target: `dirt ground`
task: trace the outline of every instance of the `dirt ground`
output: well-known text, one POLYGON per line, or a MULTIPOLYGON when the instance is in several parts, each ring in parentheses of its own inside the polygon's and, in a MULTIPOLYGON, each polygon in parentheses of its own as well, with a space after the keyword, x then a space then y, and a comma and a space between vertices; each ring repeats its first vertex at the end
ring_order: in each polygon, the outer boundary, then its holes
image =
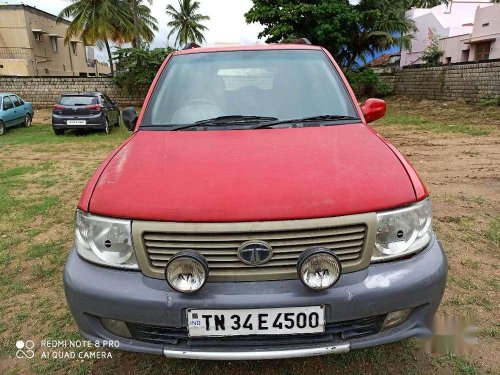
POLYGON ((16 359, 15 341, 29 339, 38 343, 43 339, 81 339, 66 305, 62 285, 62 269, 73 238, 74 210, 84 185, 94 170, 110 151, 130 134, 122 127, 114 130, 110 136, 98 134, 71 134, 56 138, 46 124, 50 123, 50 111, 37 111, 32 129, 11 129, 0 141, 0 286, 0 373, 79 373, 124 373, 135 374, 148 373, 217 374, 222 372, 241 374, 298 374, 316 372, 320 373, 419 374, 435 373, 454 374, 500 374, 500 349, 500 275, 499 268, 500 246, 500 107, 471 106, 461 102, 443 102, 390 99, 387 117, 373 125, 375 129, 392 142, 411 161, 430 191, 434 209, 434 227, 445 249, 449 263, 449 274, 445 295, 438 313, 471 318, 477 325, 479 340, 472 353, 459 355, 425 354, 416 351, 414 340, 338 355, 288 360, 251 362, 215 362, 175 360, 111 350, 111 359, 44 359, 40 357, 42 349, 37 347, 33 359, 16 359))

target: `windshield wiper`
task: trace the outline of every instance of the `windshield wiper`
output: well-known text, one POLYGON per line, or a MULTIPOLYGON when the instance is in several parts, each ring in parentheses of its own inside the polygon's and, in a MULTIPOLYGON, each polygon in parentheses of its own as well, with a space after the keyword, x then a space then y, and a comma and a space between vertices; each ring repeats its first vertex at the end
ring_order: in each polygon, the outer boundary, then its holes
POLYGON ((346 120, 360 120, 360 118, 352 116, 346 115, 318 115, 320 116, 315 116, 293 119, 273 121, 261 123, 251 128, 252 129, 259 129, 271 127, 277 125, 290 123, 291 124, 313 122, 333 121, 346 120))
POLYGON ((171 127, 169 130, 173 131, 187 129, 192 127, 203 126, 215 126, 233 124, 239 124, 251 122, 270 121, 279 120, 275 117, 261 116, 239 115, 230 115, 226 116, 221 116, 213 118, 203 120, 192 123, 187 124, 183 124, 171 127))

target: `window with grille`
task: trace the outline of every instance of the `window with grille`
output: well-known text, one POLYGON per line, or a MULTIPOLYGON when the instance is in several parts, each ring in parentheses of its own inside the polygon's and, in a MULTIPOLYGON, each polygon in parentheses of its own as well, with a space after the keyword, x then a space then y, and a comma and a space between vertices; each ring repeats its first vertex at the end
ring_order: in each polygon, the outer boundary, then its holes
POLYGON ((491 42, 486 42, 484 43, 480 43, 476 44, 475 49, 475 60, 477 61, 484 60, 488 60, 489 58, 491 47, 491 42))

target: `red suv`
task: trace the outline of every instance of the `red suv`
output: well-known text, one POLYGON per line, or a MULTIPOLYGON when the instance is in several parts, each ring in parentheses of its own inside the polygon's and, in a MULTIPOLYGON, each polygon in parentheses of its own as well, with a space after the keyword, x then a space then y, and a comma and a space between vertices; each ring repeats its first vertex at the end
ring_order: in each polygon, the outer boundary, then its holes
POLYGON ((213 48, 193 48, 172 53, 167 58, 152 85, 139 117, 131 107, 123 111, 123 121, 134 133, 103 162, 85 188, 76 213, 76 240, 65 268, 65 294, 82 335, 90 340, 118 342, 121 349, 178 357, 208 359, 273 359, 335 353, 431 334, 430 323, 443 295, 448 265, 440 244, 431 229, 432 213, 428 192, 412 167, 396 149, 367 124, 385 115, 385 102, 370 98, 361 108, 337 64, 325 48, 296 44, 213 48))

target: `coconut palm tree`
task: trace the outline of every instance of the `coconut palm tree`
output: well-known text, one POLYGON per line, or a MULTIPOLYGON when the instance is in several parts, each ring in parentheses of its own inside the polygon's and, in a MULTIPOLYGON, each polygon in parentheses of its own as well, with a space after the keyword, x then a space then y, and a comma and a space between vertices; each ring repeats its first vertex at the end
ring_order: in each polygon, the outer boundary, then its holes
POLYGON ((168 33, 168 38, 176 32, 178 33, 175 40, 175 44, 179 46, 192 42, 202 42, 206 41, 202 32, 208 30, 201 22, 211 19, 207 16, 195 12, 199 10, 200 4, 198 1, 186 0, 178 0, 179 4, 179 8, 178 10, 171 5, 167 5, 166 12, 172 19, 167 25, 173 29, 168 33))
MULTIPOLYGON (((158 31, 156 19, 150 15, 150 11, 149 7, 141 4, 143 0, 127 0, 130 4, 133 17, 134 31, 132 40, 132 44, 134 48, 140 48, 141 42, 141 37, 144 37, 145 33, 147 34, 147 30, 143 30, 145 25, 144 23, 148 24, 146 21, 151 17, 154 21, 152 26, 151 22, 148 26, 155 31, 158 31)), ((150 42, 152 39, 145 37, 145 42, 150 42)), ((150 6, 154 0, 146 0, 150 6)))
MULTIPOLYGON (((129 8, 131 13, 130 17, 134 25, 132 29, 123 30, 122 33, 127 41, 127 42, 131 42, 134 48, 140 48, 142 40, 148 43, 153 42, 154 36, 154 32, 158 32, 158 23, 155 17, 151 16, 151 10, 148 6, 141 3, 142 0, 126 0, 129 4, 129 8), (136 21, 137 23, 137 30, 136 27, 136 21), (136 3, 134 8, 134 2, 136 3)), ((152 0, 148 0, 148 4, 152 4, 152 0)))
MULTIPOLYGON (((78 37, 87 45, 95 45, 99 48, 106 48, 111 70, 111 74, 114 75, 114 67, 110 44, 110 41, 118 45, 132 41, 134 37, 133 15, 129 0, 70 0, 72 4, 63 9, 59 14, 58 18, 71 18, 72 20, 65 37, 65 43, 68 43, 71 37, 78 37)), ((150 15, 150 10, 147 6, 141 5, 138 8, 139 30, 142 37, 147 41, 151 41, 154 37, 154 31, 158 30, 156 19, 150 15)))
POLYGON ((406 48, 410 48, 412 38, 411 34, 415 29, 415 23, 405 13, 405 8, 396 6, 389 0, 361 0, 356 6, 359 10, 357 19, 351 24, 345 26, 346 43, 342 47, 337 56, 345 68, 346 71, 350 71, 358 58, 365 62, 366 57, 369 55, 373 57, 379 52, 389 49, 394 46, 406 48))

